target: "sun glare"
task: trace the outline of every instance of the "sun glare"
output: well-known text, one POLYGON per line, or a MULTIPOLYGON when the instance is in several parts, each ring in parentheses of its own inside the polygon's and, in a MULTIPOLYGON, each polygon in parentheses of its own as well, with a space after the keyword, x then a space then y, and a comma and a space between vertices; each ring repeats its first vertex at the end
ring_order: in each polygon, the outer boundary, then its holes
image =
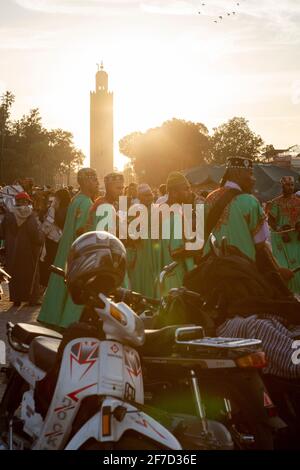
MULTIPOLYGON (((88 164, 90 149, 90 130, 89 126, 90 108, 90 91, 95 88, 96 63, 103 60, 105 69, 109 75, 109 88, 114 94, 114 165, 121 170, 126 160, 119 152, 118 141, 127 134, 136 131, 145 131, 149 128, 161 125, 164 121, 175 117, 204 123, 210 130, 235 115, 247 115, 259 132, 266 131, 265 140, 276 140, 265 109, 267 103, 270 116, 276 106, 271 98, 279 90, 292 89, 290 76, 268 74, 258 71, 265 68, 255 60, 255 66, 240 53, 244 46, 236 39, 241 32, 233 29, 234 21, 228 29, 208 23, 191 23, 191 28, 179 28, 183 21, 179 17, 165 22, 165 16, 157 20, 167 29, 160 28, 158 34, 150 34, 147 24, 145 30, 135 24, 131 32, 124 22, 114 23, 114 27, 118 26, 118 41, 114 36, 105 21, 98 32, 90 32, 84 22, 75 28, 72 39, 65 33, 65 40, 60 47, 50 48, 40 54, 40 60, 32 60, 27 66, 31 73, 12 90, 16 92, 16 118, 34 107, 39 107, 45 124, 49 128, 61 128, 70 130, 74 135, 75 144, 85 153, 88 164), (259 109, 258 99, 262 105, 259 109)), ((13 64, 11 74, 16 75, 17 66, 13 64)), ((248 45, 246 53, 251 55, 251 49, 248 45)), ((148 15, 149 22, 154 17, 148 15)), ((291 140, 288 134, 286 140, 291 140)))

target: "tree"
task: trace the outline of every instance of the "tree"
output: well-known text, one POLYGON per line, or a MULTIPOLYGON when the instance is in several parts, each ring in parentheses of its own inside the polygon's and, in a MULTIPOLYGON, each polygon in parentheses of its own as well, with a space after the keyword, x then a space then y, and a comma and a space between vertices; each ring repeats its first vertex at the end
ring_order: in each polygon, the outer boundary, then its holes
POLYGON ((261 152, 263 144, 262 138, 254 133, 249 127, 248 122, 245 118, 239 117, 234 117, 224 124, 214 129, 214 133, 211 139, 212 147, 211 152, 212 150, 211 162, 218 164, 223 164, 228 157, 242 157, 254 160, 258 158, 261 152))
POLYGON ((144 134, 140 132, 134 132, 130 134, 129 134, 123 138, 119 141, 119 149, 122 154, 127 157, 133 160, 137 158, 139 154, 140 145, 142 144, 142 141, 144 134))
POLYGON ((126 185, 128 185, 136 181, 136 176, 132 162, 131 163, 130 161, 126 163, 123 170, 124 180, 126 185))
POLYGON ((84 157, 83 153, 73 145, 73 136, 70 132, 60 129, 48 130, 43 127, 39 109, 32 109, 28 114, 23 116, 20 120, 14 121, 10 121, 8 113, 6 120, 6 134, 5 145, 2 156, 2 180, 10 183, 19 178, 30 176, 34 178, 38 184, 52 184, 56 173, 62 173, 67 174, 69 179, 71 171, 77 169, 83 163, 84 157))
POLYGON ((131 159, 133 165, 140 182, 146 181, 152 185, 158 185, 166 181, 168 175, 171 171, 182 170, 199 165, 204 162, 209 158, 210 142, 207 129, 204 124, 185 121, 177 119, 173 119, 163 123, 160 127, 150 129, 144 133, 138 132, 131 133, 120 140, 119 144, 120 152, 131 159))
POLYGON ((7 131, 7 124, 9 120, 10 116, 10 111, 15 99, 15 98, 14 94, 8 91, 1 96, 0 117, 1 140, 0 153, 0 178, 2 178, 2 164, 3 160, 4 152, 5 139, 7 131))
POLYGON ((262 159, 267 162, 273 161, 276 156, 277 156, 278 152, 278 150, 277 152, 272 144, 268 145, 267 144, 263 150, 262 159))
POLYGON ((82 164, 84 160, 84 154, 79 150, 74 147, 73 140, 73 136, 71 132, 65 131, 61 129, 56 129, 49 132, 49 137, 51 145, 52 158, 51 160, 54 164, 58 172, 67 175, 69 185, 70 175, 72 170, 77 170, 82 164))

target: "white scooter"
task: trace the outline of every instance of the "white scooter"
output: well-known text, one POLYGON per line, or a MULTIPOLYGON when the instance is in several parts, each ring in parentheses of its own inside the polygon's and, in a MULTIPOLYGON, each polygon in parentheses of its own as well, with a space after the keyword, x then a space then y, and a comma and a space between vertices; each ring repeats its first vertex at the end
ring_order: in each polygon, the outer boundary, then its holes
POLYGON ((2 449, 13 450, 29 449, 34 450, 118 449, 181 450, 181 445, 171 432, 156 420, 143 411, 144 396, 142 370, 139 355, 135 348, 143 344, 145 336, 142 320, 123 302, 115 303, 99 293, 97 304, 86 308, 80 322, 67 329, 63 337, 58 333, 49 329, 27 324, 8 324, 8 341, 11 348, 8 355, 10 366, 8 372, 10 377, 0 407, 0 445, 2 449))

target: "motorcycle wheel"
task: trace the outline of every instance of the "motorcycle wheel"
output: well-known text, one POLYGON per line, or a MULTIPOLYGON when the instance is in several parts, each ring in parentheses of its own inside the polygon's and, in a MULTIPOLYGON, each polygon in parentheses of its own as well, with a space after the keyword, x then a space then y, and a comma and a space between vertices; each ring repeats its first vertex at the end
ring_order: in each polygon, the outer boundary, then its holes
POLYGON ((238 450, 274 450, 274 437, 271 429, 266 425, 262 423, 254 421, 252 416, 250 416, 246 411, 235 413, 232 417, 232 422, 227 426, 230 432, 236 448, 238 450), (255 442, 244 442, 241 440, 241 436, 247 436, 245 435, 253 436, 255 442))

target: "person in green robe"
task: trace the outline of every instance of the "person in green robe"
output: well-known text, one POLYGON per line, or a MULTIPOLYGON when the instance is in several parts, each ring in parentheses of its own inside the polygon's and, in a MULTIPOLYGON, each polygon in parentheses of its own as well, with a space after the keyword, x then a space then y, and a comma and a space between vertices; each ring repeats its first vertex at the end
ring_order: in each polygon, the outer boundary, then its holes
MULTIPOLYGON (((119 206, 119 200, 120 196, 123 196, 124 190, 124 177, 122 173, 114 172, 106 175, 104 179, 105 188, 105 192, 104 196, 98 198, 90 208, 87 222, 84 228, 84 231, 107 231, 118 237, 119 237, 119 218, 125 216, 125 214, 121 213, 119 206)), ((123 283, 123 287, 128 288, 129 286, 127 271, 123 283)))
MULTIPOLYGON (((206 219, 204 223, 208 224, 208 215, 212 209, 219 200, 227 196, 228 192, 233 190, 237 192, 229 204, 223 210, 215 224, 212 231, 219 245, 225 235, 228 244, 236 247, 243 253, 254 261, 256 257, 256 243, 266 241, 269 233, 265 215, 262 207, 258 200, 251 194, 255 181, 253 174, 252 162, 247 159, 229 159, 227 163, 227 170, 221 182, 220 188, 214 191, 207 196, 205 204, 206 219), (248 162, 249 168, 242 168, 246 161, 248 162)), ((208 241, 204 248, 204 255, 209 251, 208 241)))
POLYGON ((146 223, 147 225, 147 238, 140 238, 137 240, 132 240, 132 242, 127 248, 127 259, 128 273, 131 289, 148 297, 154 298, 158 297, 159 293, 157 288, 158 282, 160 262, 160 244, 159 239, 151 239, 151 209, 154 198, 153 193, 149 185, 145 183, 138 186, 138 197, 139 203, 131 206, 131 213, 136 212, 136 218, 140 215, 147 217, 146 223))
POLYGON ((97 198, 93 205, 90 207, 88 219, 85 227, 85 231, 101 230, 108 231, 115 230, 114 235, 118 237, 118 222, 117 220, 119 208, 119 197, 123 195, 124 189, 124 177, 122 173, 114 172, 108 174, 104 177, 105 191, 104 196, 97 198), (102 206, 105 211, 100 210, 102 206))
MULTIPOLYGON (((78 173, 77 179, 80 187, 80 191, 73 199, 68 209, 67 215, 62 236, 59 245, 54 264, 57 267, 64 269, 71 245, 79 234, 79 229, 86 224, 90 208, 93 204, 93 200, 97 194, 99 185, 96 173, 93 169, 87 168, 83 168, 78 173)), ((64 328, 79 320, 82 310, 82 306, 75 305, 72 301, 69 295, 63 279, 58 275, 53 273, 50 278, 49 283, 38 319, 38 321, 64 328)))
POLYGON ((206 242, 204 246, 203 255, 210 253, 210 246, 208 237, 211 232, 215 237, 219 246, 223 237, 226 237, 227 244, 236 247, 241 253, 257 263, 261 271, 275 271, 280 274, 281 278, 286 281, 294 275, 289 269, 281 268, 274 258, 268 245, 269 233, 269 227, 262 207, 258 200, 251 194, 254 186, 255 180, 253 173, 253 164, 251 160, 243 158, 235 157, 227 160, 225 173, 221 181, 220 188, 214 191, 207 196, 205 206, 205 222, 206 242), (222 200, 226 202, 222 208, 222 200))
MULTIPOLYGON (((165 267, 175 261, 177 262, 177 266, 166 276, 159 295, 164 296, 173 288, 177 288, 182 286, 184 276, 188 271, 192 270, 195 265, 193 255, 190 251, 186 250, 186 242, 183 231, 183 214, 182 205, 190 203, 191 193, 190 184, 183 174, 179 172, 173 172, 169 174, 167 181, 167 203, 164 204, 169 207, 176 205, 179 210, 173 211, 169 211, 165 216, 162 211, 160 251, 160 259, 159 268, 161 272, 165 267), (168 229, 170 226, 170 233, 168 229)), ((160 205, 161 210, 164 205, 160 205)))
MULTIPOLYGON (((293 176, 286 176, 281 179, 282 189, 282 195, 274 199, 267 204, 268 221, 271 228, 271 237, 273 254, 280 266, 293 270, 300 267, 300 198, 294 194, 295 190, 295 182, 293 176)), ((297 272, 289 282, 289 288, 295 293, 300 294, 300 272, 297 272)))

